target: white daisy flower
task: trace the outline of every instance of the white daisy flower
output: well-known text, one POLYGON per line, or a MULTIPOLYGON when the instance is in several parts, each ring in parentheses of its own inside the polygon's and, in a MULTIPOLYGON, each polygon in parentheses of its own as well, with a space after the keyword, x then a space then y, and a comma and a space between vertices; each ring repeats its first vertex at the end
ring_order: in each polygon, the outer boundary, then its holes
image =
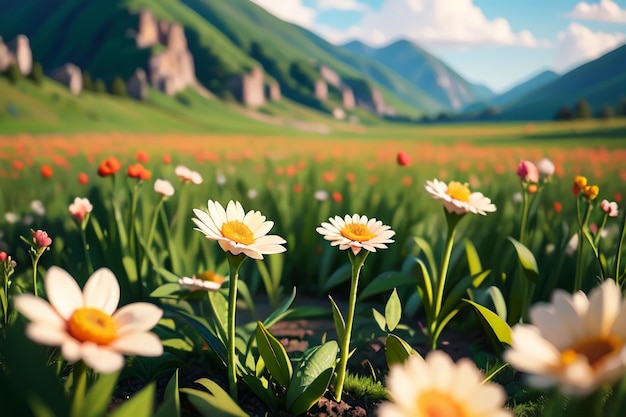
POLYGON ((175 173, 181 180, 185 182, 189 182, 193 183, 197 185, 202 184, 203 180, 202 176, 196 171, 191 170, 183 165, 178 165, 175 169, 175 173))
POLYGON ((552 303, 541 303, 532 307, 529 313, 532 324, 517 324, 512 330, 512 346, 505 353, 504 357, 514 368, 529 374, 528 379, 529 385, 542 388, 558 384, 563 394, 583 396, 595 391, 599 386, 616 383, 626 372, 626 302, 623 298, 620 288, 612 279, 608 279, 591 291, 589 298, 581 291, 572 294, 558 289, 552 293, 552 303))
POLYGON ((329 219, 330 223, 324 222, 315 230, 325 237, 323 238, 331 242, 331 246, 335 246, 339 245, 339 250, 351 249, 354 255, 358 254, 362 248, 374 253, 378 249, 387 249, 387 243, 395 242, 390 238, 396 234, 390 227, 373 218, 368 220, 367 216, 355 214, 351 216, 347 215, 342 219, 339 215, 329 219))
POLYGON ((162 310, 153 304, 142 302, 132 303, 117 309, 120 296, 120 289, 117 279, 109 269, 102 268, 94 272, 88 280, 82 292, 75 280, 65 270, 52 266, 44 277, 44 286, 49 302, 30 294, 22 294, 15 297, 15 307, 23 315, 31 321, 26 328, 26 334, 32 341, 49 346, 60 346, 62 356, 71 363, 81 360, 89 367, 100 373, 112 373, 124 367, 124 355, 159 356, 163 354, 163 347, 159 337, 148 331, 155 326, 162 316, 162 310))
POLYGON ((202 290, 207 291, 218 291, 222 287, 223 283, 227 281, 227 278, 213 272, 209 271, 205 271, 197 276, 195 275, 191 277, 183 277, 178 280, 179 285, 189 288, 192 291, 198 291, 202 290))
POLYGON ((154 185, 154 191, 159 194, 165 197, 171 197, 175 192, 174 188, 170 182, 166 180, 158 179, 156 179, 154 185))
POLYGON ((482 373, 470 359, 465 358, 460 360, 455 364, 448 355, 441 351, 430 351, 425 360, 418 355, 412 355, 402 364, 397 364, 391 367, 387 380, 387 389, 393 402, 383 402, 377 410, 380 417, 418 417, 441 416, 470 417, 511 417, 512 413, 503 407, 506 399, 505 390, 499 385, 491 382, 483 383, 484 377, 482 373))
POLYGON ((280 245, 287 243, 284 239, 277 235, 267 235, 275 223, 267 220, 259 211, 250 210, 247 214, 239 202, 229 201, 226 210, 222 207, 220 203, 208 200, 208 213, 198 209, 193 210, 197 218, 192 219, 196 225, 195 229, 203 233, 207 239, 216 240, 222 249, 236 255, 243 253, 252 259, 263 259, 263 254, 273 254, 285 252, 286 248, 280 245))
POLYGON ((469 212, 476 214, 486 215, 487 212, 496 212, 496 206, 492 204, 490 199, 486 197, 480 192, 471 192, 468 185, 453 181, 448 184, 435 179, 432 181, 426 181, 425 189, 435 199, 442 200, 444 206, 449 213, 453 212, 460 215, 469 212))

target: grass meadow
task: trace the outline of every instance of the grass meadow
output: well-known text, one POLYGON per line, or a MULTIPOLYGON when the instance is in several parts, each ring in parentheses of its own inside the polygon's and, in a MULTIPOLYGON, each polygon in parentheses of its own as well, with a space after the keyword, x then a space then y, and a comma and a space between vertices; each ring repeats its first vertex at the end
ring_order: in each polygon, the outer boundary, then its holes
MULTIPOLYGON (((423 329, 428 317, 424 281, 435 277, 450 238, 442 205, 424 190, 426 180, 459 181, 490 198, 498 210, 485 216, 468 214, 458 226, 450 254, 445 293, 454 314, 445 326, 460 335, 479 339, 466 341, 477 363, 487 374, 507 347, 493 323, 460 299, 468 298, 494 312, 510 327, 528 318, 528 306, 549 300, 554 289, 590 291, 606 273, 623 273, 619 261, 624 217, 620 203, 626 194, 626 120, 537 123, 447 125, 348 125, 330 122, 328 133, 321 134, 250 122, 245 127, 214 118, 221 127, 210 133, 169 133, 174 124, 158 119, 149 133, 78 133, 82 124, 62 133, 38 133, 36 125, 29 133, 12 133, 14 128, 4 126, 0 144, 0 246, 17 264, 11 278, 10 296, 44 289, 41 279, 53 265, 67 270, 82 287, 91 273, 102 266, 111 269, 121 284, 121 305, 146 300, 162 306, 167 313, 157 332, 171 358, 179 361, 204 350, 219 357, 215 339, 188 335, 198 325, 181 324, 167 315, 175 311, 206 318, 213 298, 196 299, 180 296, 177 280, 211 271, 227 277, 232 270, 223 250, 194 229, 192 208, 207 210, 207 200, 219 202, 240 201, 245 210, 258 210, 275 224, 270 232, 286 239, 285 252, 245 262, 239 271, 241 303, 258 319, 255 302, 266 299, 273 310, 286 313, 290 296, 317 298, 319 306, 287 310, 293 316, 332 319, 329 294, 340 303, 349 298, 351 269, 344 252, 328 244, 315 229, 331 217, 357 213, 383 222, 396 232, 390 247, 370 254, 361 273, 352 344, 358 351, 394 332, 414 346, 427 350, 428 338, 423 329), (579 174, 600 188, 585 221, 596 246, 579 253, 574 238, 579 236, 581 202, 571 187, 579 174), (516 173, 521 160, 537 162, 544 157, 554 162, 555 172, 547 182, 529 194, 516 173), (45 230, 53 241, 34 267, 30 250, 31 230, 45 230), (84 228, 74 220, 67 209, 76 197, 88 198, 94 208, 84 228), (402 307, 394 326, 371 310, 384 311, 396 295, 402 307), (110 156, 119 159, 122 168, 112 176, 98 176, 98 167, 110 156), (181 164, 201 174, 202 183, 183 182, 174 171, 181 164), (153 188, 156 179, 170 180, 176 192, 166 200, 153 188), (620 204, 619 218, 606 218, 598 202, 605 199, 620 204), (128 177, 128 167, 139 162, 151 173, 147 180, 128 177), (530 268, 510 238, 522 242, 537 265, 530 268), (524 239, 520 238, 525 200, 528 204, 524 239), (530 286, 526 282, 529 270, 536 275, 530 286)), ((542 404, 547 395, 521 388, 520 376, 509 367, 492 378, 507 389, 507 405, 518 415, 540 415, 542 406, 519 409, 520 404, 542 404)), ((162 360, 147 373, 146 382, 172 373, 175 366, 162 360)), ((353 361, 350 369, 383 382, 388 369, 365 370, 353 361)), ((255 330, 241 322, 238 337, 245 341, 255 330)), ((67 364, 56 366, 59 376, 67 364)))

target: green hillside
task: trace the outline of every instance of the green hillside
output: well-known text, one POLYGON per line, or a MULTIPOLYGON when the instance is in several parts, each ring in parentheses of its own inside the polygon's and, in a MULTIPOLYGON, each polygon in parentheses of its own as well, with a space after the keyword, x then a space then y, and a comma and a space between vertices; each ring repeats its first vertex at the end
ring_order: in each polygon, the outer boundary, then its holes
POLYGON ((626 97, 626 44, 563 75, 557 79, 527 94, 508 104, 501 113, 494 117, 498 120, 545 120, 552 119, 560 107, 565 106, 572 107, 578 101, 582 99, 588 101, 594 113, 605 105, 615 106, 621 98, 626 97))

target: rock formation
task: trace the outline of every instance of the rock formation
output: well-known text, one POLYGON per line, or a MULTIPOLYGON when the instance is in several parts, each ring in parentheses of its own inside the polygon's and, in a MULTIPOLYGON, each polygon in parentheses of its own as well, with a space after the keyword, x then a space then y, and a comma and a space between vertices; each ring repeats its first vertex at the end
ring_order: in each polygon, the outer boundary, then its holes
POLYGON ((281 95, 280 84, 276 81, 270 81, 266 86, 266 95, 270 101, 277 101, 281 99, 281 95))
POLYGON ((17 65, 18 68, 23 75, 27 75, 31 73, 32 69, 32 52, 30 46, 28 37, 24 35, 19 35, 5 46, 5 44, 0 36, 0 71, 5 71, 10 65, 17 65))
POLYGON ((262 69, 256 66, 251 72, 233 77, 230 81, 230 88, 237 100, 249 107, 257 107, 265 104, 264 83, 264 75, 262 69))
POLYGON ((73 95, 79 95, 82 90, 83 85, 82 78, 82 73, 80 68, 75 65, 70 63, 66 63, 66 64, 59 68, 58 68, 51 73, 51 78, 66 86, 73 95))
POLYGON ((338 89, 342 88, 341 87, 342 83, 340 76, 333 70, 329 66, 322 65, 319 69, 319 73, 322 79, 328 84, 333 86, 338 89))
POLYGON ((156 21, 153 16, 152 11, 145 9, 140 11, 137 32, 135 38, 137 47, 142 48, 149 47, 159 43, 159 29, 156 21))
POLYGON ((341 88, 342 103, 343 107, 347 110, 351 110, 354 109, 355 105, 355 99, 353 91, 350 87, 345 86, 341 88))
POLYGON ((314 94, 315 98, 321 101, 326 101, 328 97, 328 87, 326 83, 323 79, 318 79, 315 84, 314 89, 314 94))
POLYGON ((128 81, 126 87, 128 96, 129 96, 138 100, 146 100, 148 97, 148 82, 146 73, 143 69, 139 68, 135 70, 135 71, 132 77, 128 81))
MULTIPOLYGON (((152 56, 147 64, 150 84, 168 95, 173 95, 186 88, 197 84, 193 57, 187 46, 187 40, 182 27, 178 24, 165 21, 157 21, 149 10, 142 10, 139 15, 137 32, 135 36, 136 45, 141 48, 151 47, 160 43, 166 48, 160 53, 152 56)), ((142 96, 141 91, 137 91, 138 95, 142 96)))

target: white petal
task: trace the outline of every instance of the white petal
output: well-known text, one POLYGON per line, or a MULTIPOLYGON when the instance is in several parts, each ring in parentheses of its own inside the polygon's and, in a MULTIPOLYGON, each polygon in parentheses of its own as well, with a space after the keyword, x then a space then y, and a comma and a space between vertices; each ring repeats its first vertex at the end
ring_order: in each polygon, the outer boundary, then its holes
POLYGON ((148 332, 136 332, 127 334, 117 339, 109 345, 109 346, 117 351, 128 355, 153 356, 159 356, 163 354, 163 348, 161 340, 155 334, 148 332))
POLYGON ((58 328, 64 328, 66 323, 50 305, 44 300, 31 294, 22 294, 14 297, 14 306, 20 313, 33 322, 45 324, 51 327, 58 328))
POLYGON ((207 213, 203 211, 198 209, 192 210, 197 217, 197 219, 193 218, 192 219, 196 225, 202 229, 202 230, 206 229, 216 235, 221 235, 221 231, 215 224, 213 220, 207 213))
POLYGON ((256 230, 253 230, 254 238, 257 239, 262 236, 265 236, 272 228, 274 224, 273 222, 269 221, 262 223, 258 228, 257 226, 256 230))
POLYGON ((120 286, 113 272, 106 268, 100 268, 92 274, 85 285, 83 293, 84 303, 85 307, 91 307, 99 309, 110 315, 115 311, 118 305, 120 297, 120 286))
POLYGON ((29 339, 37 343, 48 346, 61 346, 70 336, 64 331, 66 330, 49 326, 44 323, 29 323, 26 327, 25 332, 29 339))
POLYGON ((223 223, 227 222, 226 213, 224 209, 220 203, 209 200, 208 204, 208 208, 209 214, 217 229, 221 230, 223 223))
POLYGON ((115 372, 121 369, 124 365, 124 357, 119 353, 111 350, 106 347, 101 346, 91 343, 84 343, 81 347, 81 355, 84 362, 95 371, 101 373, 106 374, 115 372))
POLYGON ((64 270, 56 266, 52 266, 45 275, 44 279, 44 283, 46 294, 51 305, 59 314, 64 320, 68 320, 77 308, 83 307, 83 295, 77 283, 71 275, 64 270))
POLYGON ((226 210, 226 217, 227 221, 239 220, 239 221, 243 220, 244 215, 243 214, 243 210, 239 210, 240 206, 238 206, 235 202, 231 200, 227 205, 226 210))
POLYGON ((121 308, 113 314, 112 318, 118 327, 118 334, 122 335, 126 333, 140 331, 146 331, 152 329, 162 317, 163 311, 153 304, 142 302, 135 302, 127 305, 121 308))
POLYGON ((63 358, 67 360, 70 363, 74 363, 78 361, 81 357, 81 343, 76 340, 72 338, 68 338, 61 344, 61 351, 63 358))

